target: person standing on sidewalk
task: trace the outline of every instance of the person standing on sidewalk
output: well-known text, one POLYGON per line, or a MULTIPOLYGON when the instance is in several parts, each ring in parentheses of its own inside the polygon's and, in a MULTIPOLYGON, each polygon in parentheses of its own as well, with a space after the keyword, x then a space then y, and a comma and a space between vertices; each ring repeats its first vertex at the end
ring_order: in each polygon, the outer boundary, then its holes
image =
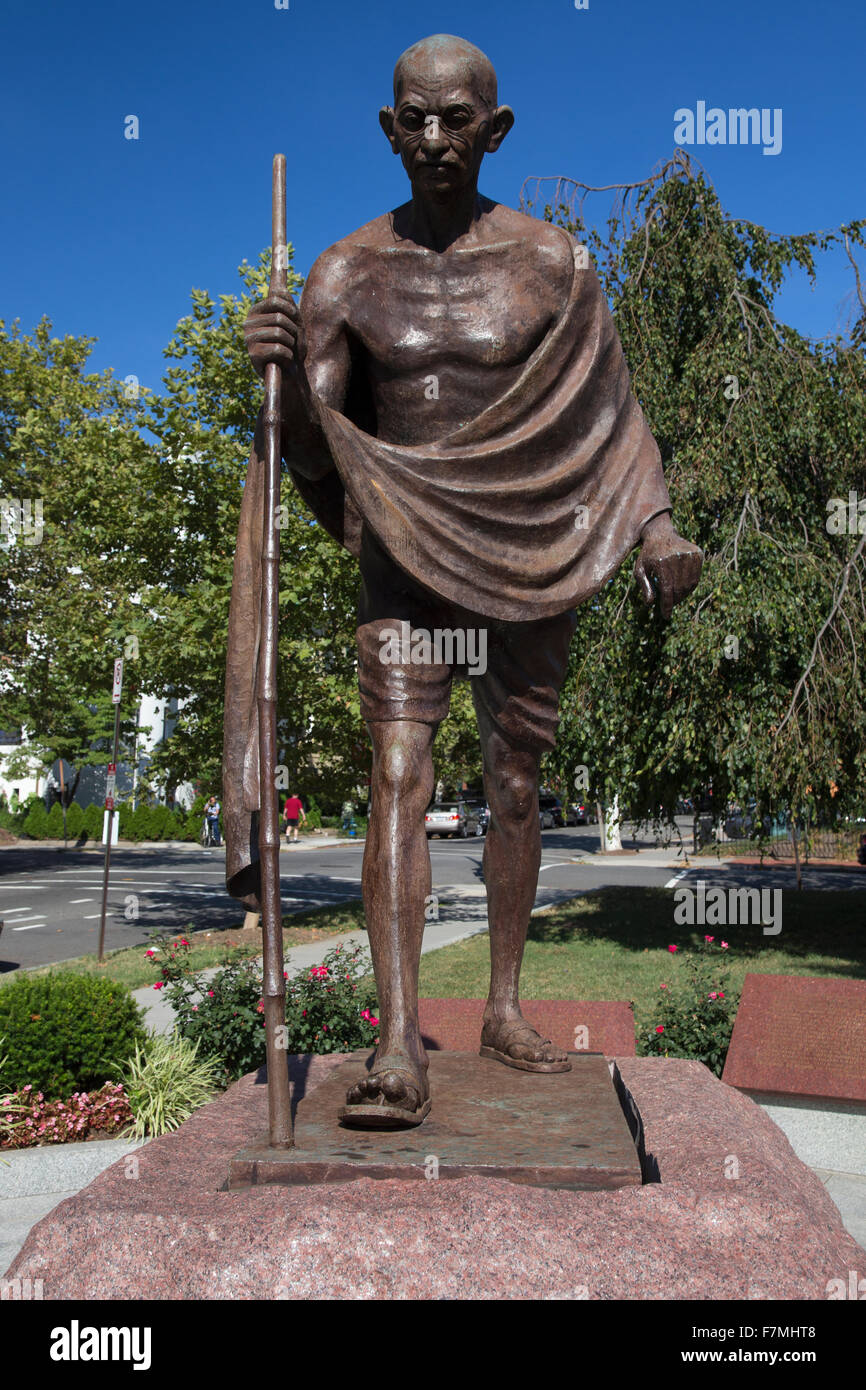
POLYGON ((300 799, 296 794, 291 794, 286 801, 283 812, 286 826, 286 836, 287 842, 298 842, 298 829, 299 819, 304 825, 307 819, 300 799))
POLYGON ((205 815, 207 819, 209 832, 209 841, 212 846, 220 847, 221 842, 220 838, 219 819, 221 807, 219 802, 215 795, 211 795, 205 807, 205 815))

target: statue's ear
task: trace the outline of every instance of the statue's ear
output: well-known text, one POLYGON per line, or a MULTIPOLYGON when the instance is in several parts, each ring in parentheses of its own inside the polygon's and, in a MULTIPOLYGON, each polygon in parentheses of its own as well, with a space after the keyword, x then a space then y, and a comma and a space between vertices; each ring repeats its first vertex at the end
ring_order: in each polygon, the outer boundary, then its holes
POLYGON ((399 150, 395 134, 395 114, 393 108, 389 106, 384 106, 380 109, 379 116, 380 125, 390 144, 394 154, 399 154, 399 150))
POLYGON ((509 106, 504 105, 496 108, 491 121, 490 132, 487 145, 487 152, 495 152, 499 147, 514 124, 515 119, 513 111, 509 106))

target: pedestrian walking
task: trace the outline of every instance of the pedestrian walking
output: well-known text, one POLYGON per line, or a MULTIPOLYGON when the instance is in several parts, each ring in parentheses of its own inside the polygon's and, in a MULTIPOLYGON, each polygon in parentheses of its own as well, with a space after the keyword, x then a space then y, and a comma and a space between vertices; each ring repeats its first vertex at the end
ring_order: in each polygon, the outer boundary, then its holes
POLYGON ((286 829, 285 833, 287 842, 297 842, 299 821, 304 825, 307 819, 300 799, 296 794, 291 794, 286 801, 283 812, 286 829))

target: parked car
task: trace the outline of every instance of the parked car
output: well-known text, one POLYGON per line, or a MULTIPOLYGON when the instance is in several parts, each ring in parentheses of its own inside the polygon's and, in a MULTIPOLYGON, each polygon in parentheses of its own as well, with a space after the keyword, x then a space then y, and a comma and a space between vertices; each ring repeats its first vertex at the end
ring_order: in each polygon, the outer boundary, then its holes
POLYGON ((743 807, 738 804, 729 807, 724 824, 724 832, 729 839, 748 838, 755 838, 759 835, 762 826, 765 834, 769 835, 773 827, 772 819, 766 815, 759 821, 756 802, 752 800, 743 807))
POLYGON ((566 824, 570 826, 593 823, 598 819, 595 809, 585 802, 575 802, 568 805, 566 812, 566 824))
POLYGON ((555 795, 548 793, 540 793, 539 802, 540 824, 542 829, 546 828, 561 827, 565 826, 565 818, 561 803, 555 795))
POLYGON ((425 828, 428 838, 433 835, 456 835, 462 838, 483 833, 480 828, 480 819, 477 809, 469 806, 464 801, 456 800, 446 802, 432 803, 425 814, 425 828))
POLYGON ((477 819, 477 828, 475 833, 479 836, 486 835, 489 827, 490 819, 490 809, 489 804, 485 801, 477 801, 471 800, 466 803, 467 807, 474 813, 477 819))

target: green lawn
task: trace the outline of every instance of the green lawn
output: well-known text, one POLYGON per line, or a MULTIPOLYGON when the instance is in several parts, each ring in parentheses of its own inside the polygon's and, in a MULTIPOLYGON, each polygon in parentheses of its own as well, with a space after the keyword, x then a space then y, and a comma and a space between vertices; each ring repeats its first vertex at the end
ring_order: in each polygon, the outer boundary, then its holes
MULTIPOLYGON (((674 892, 660 888, 604 888, 532 917, 521 976, 521 994, 526 999, 634 1000, 638 1022, 649 1021, 662 982, 673 984, 685 949, 701 943, 705 932, 730 943, 724 961, 730 972, 730 989, 740 990, 746 972, 866 978, 866 891, 783 890, 781 934, 764 937, 760 927, 685 927, 674 924, 674 892), (667 950, 670 943, 679 947, 676 957, 667 950)), ((489 983, 489 948, 486 934, 423 956, 420 969, 420 993, 427 997, 486 997, 489 983)))
MULTIPOLYGON (((83 956, 29 972, 33 974, 44 974, 60 970, 102 975, 134 989, 152 984, 158 977, 157 971, 145 956, 146 944, 107 953, 103 965, 99 964, 95 955, 83 956)), ((235 959, 260 956, 262 951, 261 926, 252 931, 241 928, 196 934, 191 925, 176 934, 189 940, 192 948, 188 958, 193 969, 200 970, 222 964, 228 957, 235 959)), ((357 901, 333 907, 319 908, 284 919, 283 938, 285 948, 327 938, 365 926, 362 904, 357 901)), ((10 972, 0 979, 12 980, 15 972, 10 972)))

